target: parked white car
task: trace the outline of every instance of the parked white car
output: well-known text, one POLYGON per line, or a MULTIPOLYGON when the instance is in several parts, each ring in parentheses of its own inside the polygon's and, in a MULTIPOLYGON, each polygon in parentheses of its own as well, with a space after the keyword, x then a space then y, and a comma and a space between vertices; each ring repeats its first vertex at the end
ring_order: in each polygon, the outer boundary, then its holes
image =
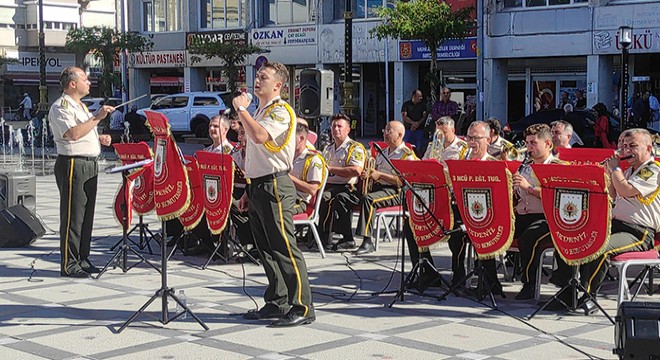
POLYGON ((168 118, 172 133, 173 132, 193 133, 198 137, 208 137, 208 126, 210 118, 218 114, 226 109, 225 100, 230 102, 231 96, 229 93, 205 92, 191 92, 189 93, 182 93, 165 96, 159 99, 148 108, 141 109, 136 112, 140 115, 145 117, 144 110, 150 110, 160 112, 168 118))
POLYGON ((94 114, 102 105, 116 106, 122 103, 122 99, 118 98, 108 98, 107 101, 103 98, 82 98, 81 100, 87 107, 90 113, 94 114))

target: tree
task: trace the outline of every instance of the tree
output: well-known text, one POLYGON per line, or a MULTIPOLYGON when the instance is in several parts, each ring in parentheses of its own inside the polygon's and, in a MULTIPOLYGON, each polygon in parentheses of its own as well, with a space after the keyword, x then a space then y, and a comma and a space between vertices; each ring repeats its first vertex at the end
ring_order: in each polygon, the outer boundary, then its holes
POLYGON ((439 0, 414 0, 408 2, 398 1, 393 8, 383 7, 376 9, 376 14, 382 18, 382 23, 374 27, 369 33, 381 40, 387 38, 409 40, 420 40, 427 46, 431 53, 430 70, 426 77, 431 89, 431 97, 435 102, 436 96, 436 86, 439 82, 437 60, 437 50, 445 39, 462 39, 471 34, 476 27, 472 6, 452 11, 451 6, 443 1, 439 0))
POLYGON ((11 64, 18 63, 18 59, 8 57, 4 55, 0 55, 0 67, 1 67, 6 64, 11 64))
POLYGON ((220 69, 222 75, 228 79, 228 89, 232 94, 238 91, 237 83, 239 79, 240 71, 240 64, 245 63, 247 56, 254 54, 263 53, 269 51, 248 43, 244 41, 196 41, 188 46, 188 50, 192 55, 190 60, 194 63, 200 62, 202 59, 200 55, 209 60, 215 57, 220 58, 223 64, 220 69))
POLYGON ((86 54, 91 53, 97 58, 103 60, 103 70, 99 80, 102 94, 106 99, 112 96, 112 86, 120 86, 121 80, 113 71, 114 63, 119 61, 120 53, 125 50, 129 52, 143 52, 151 49, 153 45, 151 41, 139 34, 134 32, 122 33, 115 29, 95 26, 95 27, 82 28, 70 30, 66 37, 66 49, 73 51, 77 54, 79 59, 83 59, 86 54))

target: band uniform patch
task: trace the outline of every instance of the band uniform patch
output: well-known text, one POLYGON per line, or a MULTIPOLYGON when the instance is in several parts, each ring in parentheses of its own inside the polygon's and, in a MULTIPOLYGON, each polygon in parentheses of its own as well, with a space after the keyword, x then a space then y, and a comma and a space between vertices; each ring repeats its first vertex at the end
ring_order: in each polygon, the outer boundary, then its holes
POLYGON ((280 122, 284 122, 285 120, 285 118, 276 114, 277 113, 271 112, 270 117, 274 120, 280 122))
POLYGON ((468 221, 471 226, 477 229, 489 226, 493 219, 494 215, 492 201, 491 189, 471 189, 467 188, 463 190, 463 197, 465 206, 467 210, 467 216, 465 220, 468 221))
POLYGON ((589 208, 588 210, 589 194, 587 190, 567 189, 555 188, 554 208, 553 210, 555 222, 562 230, 573 231, 580 229, 586 224, 589 217, 589 208))
POLYGON ((358 150, 356 150, 355 152, 354 150, 353 157, 358 161, 363 161, 364 159, 364 155, 362 151, 358 150))
POLYGON ((214 203, 218 200, 218 196, 220 189, 220 181, 218 177, 214 176, 204 176, 205 195, 209 202, 214 203))
POLYGON ((647 180, 651 178, 654 174, 654 172, 647 167, 643 167, 638 173, 637 176, 646 181, 647 180))

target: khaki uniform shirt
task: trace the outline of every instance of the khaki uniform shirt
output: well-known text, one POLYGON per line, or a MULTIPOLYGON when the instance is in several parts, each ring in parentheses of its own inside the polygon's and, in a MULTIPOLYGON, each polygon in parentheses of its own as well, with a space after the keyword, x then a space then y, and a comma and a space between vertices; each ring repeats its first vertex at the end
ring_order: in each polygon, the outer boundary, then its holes
POLYGON ((642 196, 626 197, 617 196, 612 213, 613 218, 627 222, 655 229, 655 231, 660 231, 660 200, 657 195, 660 191, 660 168, 652 157, 633 172, 631 168, 627 169, 624 175, 630 185, 639 191, 642 196))
POLYGON ((79 156, 86 156, 95 157, 99 155, 101 151, 101 147, 98 132, 96 127, 76 141, 64 139, 64 134, 70 129, 89 120, 93 116, 84 104, 80 105, 73 100, 70 96, 64 94, 52 104, 49 112, 48 117, 58 155, 79 156))
POLYGON ((246 142, 245 167, 245 174, 246 178, 256 178, 283 171, 291 171, 295 150, 295 131, 296 125, 295 114, 289 112, 290 107, 278 96, 271 100, 256 112, 254 118, 268 133, 272 141, 262 144, 257 144, 248 135, 246 142))
MULTIPOLYGON (((323 153, 323 156, 329 166, 337 167, 358 166, 364 168, 366 156, 366 150, 362 144, 347 137, 343 143, 337 148, 335 142, 327 146, 323 153)), ((333 174, 329 174, 328 181, 329 184, 356 184, 358 177, 346 178, 333 174)))
POLYGON ((457 160, 464 159, 466 153, 468 148, 467 142, 463 140, 456 136, 452 143, 446 147, 444 149, 442 153, 442 157, 441 161, 452 160, 457 160))
POLYGON ((203 151, 214 153, 228 154, 232 151, 234 147, 233 146, 230 142, 225 139, 219 146, 215 147, 211 145, 203 149, 203 151))
MULTIPOLYGON (((418 160, 418 159, 412 150, 407 147, 403 142, 393 151, 388 147, 382 151, 389 160, 418 160)), ((395 175, 396 173, 385 159, 381 153, 378 153, 376 157, 376 170, 388 174, 395 175)), ((376 181, 383 185, 394 185, 386 182, 376 181)))
MULTIPOLYGON (((294 160, 293 165, 292 175, 299 179, 308 183, 316 182, 320 184, 323 179, 323 172, 324 164, 320 154, 315 151, 311 151, 306 149, 294 160)), ((297 190, 298 198, 301 198, 305 203, 309 203, 312 196, 306 193, 297 190)))
MULTIPOLYGON (((514 188, 514 191, 517 191, 520 199, 515 208, 516 213, 520 215, 527 214, 532 214, 543 213, 543 208, 541 199, 519 188, 514 188)), ((522 175, 530 184, 537 188, 541 186, 540 182, 534 174, 530 163, 521 167, 518 173, 522 175)), ((542 163, 544 164, 559 163, 559 162, 552 154, 542 163)))

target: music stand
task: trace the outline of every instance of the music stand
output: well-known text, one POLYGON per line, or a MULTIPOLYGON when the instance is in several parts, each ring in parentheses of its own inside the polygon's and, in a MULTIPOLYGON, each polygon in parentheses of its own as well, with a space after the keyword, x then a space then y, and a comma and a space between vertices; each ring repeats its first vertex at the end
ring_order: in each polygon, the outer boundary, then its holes
POLYGON ((113 262, 117 267, 118 264, 124 273, 143 262, 144 262, 160 272, 159 269, 131 247, 128 243, 128 237, 127 232, 129 224, 128 223, 128 212, 127 195, 129 190, 127 178, 129 174, 129 170, 139 168, 152 162, 152 160, 146 160, 116 167, 106 170, 107 175, 119 172, 122 172, 122 188, 124 192, 122 198, 122 202, 120 206, 121 210, 122 238, 120 241, 121 245, 110 260, 109 260, 96 277, 97 280, 106 272, 113 262), (132 253, 141 260, 129 267, 127 263, 128 253, 132 253))
POLYGON ((451 178, 457 205, 465 228, 477 256, 474 267, 466 275, 441 297, 442 300, 473 276, 477 276, 476 299, 481 302, 488 295, 493 309, 498 307, 492 290, 498 279, 491 279, 485 269, 483 261, 498 256, 507 250, 513 238, 513 209, 511 205, 511 196, 510 175, 507 171, 507 165, 500 161, 460 160, 447 160, 447 164, 451 178), (499 208, 495 212, 495 204, 508 204, 508 208, 499 208))
POLYGON ((132 233, 137 230, 139 235, 139 241, 137 245, 143 251, 145 247, 148 248, 149 254, 154 255, 150 245, 150 241, 155 239, 155 234, 148 228, 149 224, 144 222, 143 215, 138 215, 138 223, 128 232, 129 240, 132 233))
MULTIPOLYGON (((442 223, 430 209, 428 205, 406 178, 406 174, 418 172, 420 168, 419 161, 399 160, 390 160, 384 155, 379 147, 375 147, 381 154, 394 171, 394 175, 398 178, 401 185, 400 195, 403 213, 403 221, 407 223, 409 211, 406 195, 408 190, 417 201, 431 217, 442 233, 443 236, 452 233, 452 231, 447 231, 442 225, 442 223)), ((427 269, 434 273, 443 285, 449 287, 449 283, 436 268, 429 263, 427 259, 420 256, 417 262, 406 277, 405 272, 405 252, 406 242, 404 241, 401 246, 401 263, 400 286, 388 307, 392 307, 397 301, 405 301, 405 292, 421 296, 437 298, 438 297, 426 294, 421 291, 414 291, 410 288, 415 275, 418 283, 418 290, 421 283, 422 270, 427 269)), ((436 161, 430 161, 422 160, 430 166, 436 165, 442 169, 442 165, 436 161)), ((396 226, 401 226, 399 222, 396 226)))
POLYGON ((551 164, 535 164, 531 166, 534 172, 543 185, 542 191, 543 209, 556 251, 571 268, 571 279, 543 305, 536 309, 528 318, 529 320, 556 300, 569 311, 573 312, 578 309, 577 291, 582 291, 588 300, 592 301, 601 312, 614 324, 616 323, 580 282, 578 278, 579 265, 584 263, 586 259, 602 254, 607 244, 611 230, 607 224, 606 229, 598 228, 599 224, 597 219, 611 219, 611 207, 606 189, 607 180, 603 168, 596 165, 571 165, 571 174, 581 174, 579 179, 566 175, 565 165, 551 164), (571 291, 571 304, 566 304, 559 296, 566 291, 571 291), (586 238, 587 242, 574 236, 576 231, 592 234, 597 234, 586 238), (573 205, 572 212, 567 215, 563 210, 564 205, 569 203, 564 199, 569 199, 573 205), (554 207, 559 203, 559 211, 554 207), (559 233, 561 237, 554 235, 559 233))
POLYGON ((238 241, 233 238, 229 229, 232 225, 230 216, 228 220, 228 228, 223 231, 218 240, 218 243, 205 263, 202 267, 202 271, 206 269, 215 256, 219 257, 226 263, 230 260, 239 256, 242 254, 256 265, 260 265, 259 260, 252 256, 246 248, 238 241), (235 250, 233 254, 229 255, 229 244, 233 245, 235 250), (222 253, 218 253, 218 252, 222 246, 222 253))

